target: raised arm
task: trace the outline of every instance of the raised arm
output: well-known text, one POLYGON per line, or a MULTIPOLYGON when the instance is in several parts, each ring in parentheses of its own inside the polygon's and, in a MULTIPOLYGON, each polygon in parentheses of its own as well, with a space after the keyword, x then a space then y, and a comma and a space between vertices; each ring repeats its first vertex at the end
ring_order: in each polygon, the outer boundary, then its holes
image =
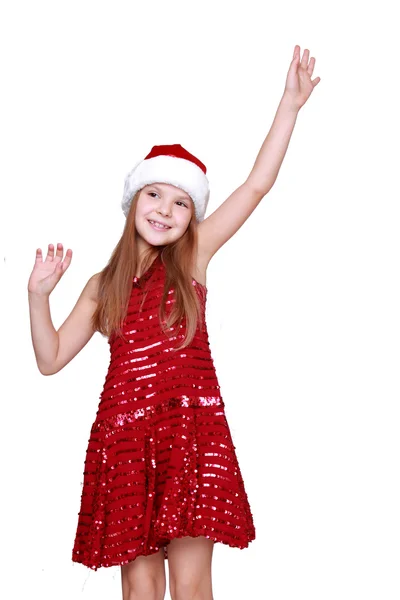
POLYGON ((272 125, 270 130, 260 149, 253 167, 246 181, 240 186, 206 219, 198 227, 199 253, 203 262, 207 263, 219 248, 231 238, 245 222, 255 209, 262 199, 274 185, 287 150, 300 108, 305 104, 313 89, 319 83, 320 77, 311 80, 316 58, 309 59, 309 50, 305 49, 300 63, 300 47, 296 46, 287 77, 285 89, 272 125))
POLYGON ((59 243, 55 257, 53 245, 49 245, 49 250, 45 261, 42 261, 42 256, 40 248, 36 254, 35 265, 28 284, 28 295, 32 341, 38 368, 43 375, 52 375, 59 371, 74 358, 87 343, 94 334, 91 324, 91 318, 97 306, 97 296, 98 274, 92 276, 88 281, 70 314, 58 330, 55 329, 51 319, 49 299, 50 294, 68 267, 71 260, 72 251, 68 250, 66 258, 62 262, 63 248, 59 243))

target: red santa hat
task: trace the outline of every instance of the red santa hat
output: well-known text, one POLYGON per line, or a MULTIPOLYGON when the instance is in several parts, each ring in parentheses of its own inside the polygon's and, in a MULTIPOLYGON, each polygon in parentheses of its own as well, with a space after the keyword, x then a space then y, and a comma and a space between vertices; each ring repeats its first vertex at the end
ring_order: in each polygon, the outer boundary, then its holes
POLYGON ((126 177, 122 204, 122 210, 127 217, 134 194, 145 186, 157 182, 170 184, 184 190, 193 200, 196 218, 198 222, 203 221, 209 198, 209 184, 206 174, 206 166, 198 159, 179 144, 154 146, 148 155, 136 165, 126 177))

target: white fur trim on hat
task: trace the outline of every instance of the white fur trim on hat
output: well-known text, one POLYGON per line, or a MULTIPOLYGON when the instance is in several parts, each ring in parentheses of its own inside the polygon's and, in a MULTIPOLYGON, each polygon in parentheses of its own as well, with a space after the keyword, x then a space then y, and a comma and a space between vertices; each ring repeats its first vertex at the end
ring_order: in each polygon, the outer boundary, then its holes
POLYGON ((139 162, 126 177, 125 182, 122 204, 122 209, 126 218, 129 212, 131 202, 134 194, 145 186, 154 183, 165 183, 173 185, 183 190, 190 195, 194 203, 196 218, 198 222, 203 221, 209 198, 209 183, 207 177, 200 167, 189 160, 167 155, 160 155, 139 162))

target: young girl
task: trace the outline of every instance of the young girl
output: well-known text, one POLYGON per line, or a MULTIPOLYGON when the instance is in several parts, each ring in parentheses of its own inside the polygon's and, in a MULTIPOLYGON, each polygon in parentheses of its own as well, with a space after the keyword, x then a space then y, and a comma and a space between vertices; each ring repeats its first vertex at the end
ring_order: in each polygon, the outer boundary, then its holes
POLYGON ((215 541, 243 549, 255 538, 253 519, 226 417, 210 350, 205 320, 206 270, 211 257, 237 232, 275 182, 293 130, 298 113, 321 78, 311 79, 315 63, 306 49, 300 62, 300 48, 296 45, 277 115, 247 180, 208 218, 204 218, 210 192, 204 164, 180 145, 156 146, 126 177, 122 206, 126 219, 125 229, 105 269, 90 278, 70 315, 56 332, 50 317, 49 296, 71 263, 72 251, 68 249, 63 259, 63 244, 49 245, 45 261, 39 248, 28 286, 32 338, 38 368, 44 376, 58 373, 85 346, 96 330, 108 337, 111 358, 87 450, 82 493, 72 560, 93 569, 121 565, 123 600, 165 598, 165 561, 168 557, 171 597, 175 600, 212 600, 211 563, 215 541))

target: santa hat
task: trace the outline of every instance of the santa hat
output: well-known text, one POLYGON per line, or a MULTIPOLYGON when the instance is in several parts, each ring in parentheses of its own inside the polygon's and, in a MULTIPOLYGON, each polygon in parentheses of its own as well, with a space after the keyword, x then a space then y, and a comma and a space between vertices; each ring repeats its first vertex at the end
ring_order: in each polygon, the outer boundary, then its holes
POLYGON ((179 144, 154 146, 148 155, 135 166, 126 177, 122 203, 122 210, 127 217, 134 194, 145 186, 157 182, 170 184, 184 190, 193 200, 196 218, 198 222, 203 221, 209 198, 209 184, 206 174, 206 166, 198 159, 179 144))

